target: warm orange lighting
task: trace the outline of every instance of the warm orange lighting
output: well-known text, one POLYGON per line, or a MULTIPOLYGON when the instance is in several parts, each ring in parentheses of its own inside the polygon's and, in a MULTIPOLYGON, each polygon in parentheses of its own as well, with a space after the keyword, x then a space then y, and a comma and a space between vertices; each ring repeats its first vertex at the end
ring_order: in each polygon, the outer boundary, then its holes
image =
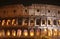
POLYGON ((28 31, 26 30, 24 30, 24 36, 28 36, 28 31))
POLYGON ((32 32, 30 32, 30 36, 34 36, 34 33, 32 32))
POLYGON ((37 30, 36 33, 37 36, 41 35, 40 34, 40 30, 37 30))
POLYGON ((51 29, 49 30, 48 31, 48 36, 52 36, 52 29, 51 29))
POLYGON ((34 23, 29 24, 32 26, 34 26, 34 23))
POLYGON ((4 26, 5 22, 5 20, 2 20, 2 26, 4 26))
POLYGON ((60 20, 58 20, 58 25, 60 25, 60 20))
POLYGON ((31 19, 30 22, 30 26, 34 26, 34 19, 31 19))
POLYGON ((16 36, 16 31, 14 30, 12 30, 12 36, 16 36))
POLYGON ((17 20, 13 19, 12 21, 12 25, 16 25, 15 22, 17 20))
POLYGON ((30 32, 30 36, 34 36, 34 30, 31 30, 30 32))
POLYGON ((47 34, 47 29, 45 28, 43 29, 41 29, 41 33, 42 31, 41 36, 46 36, 47 34))
POLYGON ((6 31, 2 30, 2 36, 5 36, 5 32, 6 31))
POLYGON ((12 21, 11 20, 7 20, 7 25, 10 25, 8 24, 12 21))
POLYGON ((4 30, 1 30, 0 33, 0 37, 3 36, 5 36, 5 34, 4 30))
POLYGON ((44 29, 45 33, 47 30, 48 29, 44 29))
POLYGON ((18 28, 17 35, 19 37, 20 37, 22 33, 23 32, 19 29, 18 28))
POLYGON ((60 29, 59 31, 59 37, 60 35, 60 29))
POLYGON ((57 31, 57 29, 54 29, 54 31, 57 31))
POLYGON ((7 36, 10 36, 10 31, 8 29, 7 34, 7 36))
POLYGON ((24 20, 23 21, 23 25, 25 26, 29 25, 27 23, 27 19, 26 19, 24 20))
POLYGON ((2 36, 0 32, 0 38, 2 36))
POLYGON ((54 32, 54 36, 58 35, 57 34, 57 29, 53 29, 55 30, 52 32, 54 32))
POLYGON ((0 38, 2 35, 1 30, 0 32, 0 38))
POLYGON ((25 27, 27 24, 28 23, 24 23, 25 27))

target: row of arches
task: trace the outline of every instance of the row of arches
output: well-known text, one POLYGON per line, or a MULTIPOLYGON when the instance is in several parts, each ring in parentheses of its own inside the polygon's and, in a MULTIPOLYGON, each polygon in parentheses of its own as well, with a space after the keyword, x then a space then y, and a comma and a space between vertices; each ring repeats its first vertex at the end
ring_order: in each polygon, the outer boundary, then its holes
POLYGON ((60 19, 55 18, 53 17, 54 18, 43 17, 33 18, 35 17, 28 18, 30 17, 27 18, 23 17, 25 18, 20 18, 8 19, 7 20, 5 19, 0 20, 0 26, 19 26, 17 25, 26 26, 60 26, 60 19))
POLYGON ((50 38, 56 37, 56 38, 60 37, 60 30, 56 29, 49 29, 45 28, 43 29, 29 29, 31 30, 23 29, 25 30, 18 29, 17 31, 13 29, 14 30, 5 30, 7 31, 3 30, 0 30, 0 37, 6 37, 4 36, 8 37, 10 36, 17 37, 23 37, 21 36, 26 37, 30 37, 28 36, 32 37, 36 37, 34 36, 39 37, 45 37, 46 36, 50 38))

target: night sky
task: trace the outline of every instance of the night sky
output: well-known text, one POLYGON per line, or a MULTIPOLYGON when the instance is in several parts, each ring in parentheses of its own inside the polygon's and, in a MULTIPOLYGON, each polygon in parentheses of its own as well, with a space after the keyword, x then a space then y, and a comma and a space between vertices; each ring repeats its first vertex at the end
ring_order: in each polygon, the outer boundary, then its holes
POLYGON ((8 5, 13 4, 21 4, 26 5, 37 4, 49 4, 56 5, 60 6, 60 0, 0 0, 0 6, 8 5))

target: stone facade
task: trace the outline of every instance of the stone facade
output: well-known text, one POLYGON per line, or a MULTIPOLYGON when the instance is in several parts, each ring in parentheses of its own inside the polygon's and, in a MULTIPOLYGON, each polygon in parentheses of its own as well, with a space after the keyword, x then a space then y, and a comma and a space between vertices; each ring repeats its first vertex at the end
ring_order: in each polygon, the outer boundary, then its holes
MULTIPOLYGON (((1 19, 0 19, 0 26, 9 26, 8 28, 11 26, 13 28, 12 26, 15 26, 14 29, 17 29, 17 30, 11 30, 13 32, 11 33, 12 35, 11 36, 16 36, 16 33, 17 33, 17 36, 19 36, 20 37, 22 35, 22 36, 30 36, 31 35, 31 36, 34 36, 34 39, 43 39, 44 38, 44 36, 47 36, 47 38, 49 38, 49 39, 59 39, 60 38, 60 6, 55 6, 55 5, 47 5, 47 4, 32 4, 31 6, 23 6, 22 4, 8 5, 7 6, 2 6, 2 7, 0 7, 0 17, 1 19), (21 33, 21 32, 25 32, 25 33, 21 33), (24 30, 23 28, 25 28, 24 30), (32 34, 30 32, 32 32, 32 34), (29 35, 28 33, 30 33, 29 35), (22 26, 25 26, 25 27, 22 26), (35 37, 36 34, 36 37, 35 37), (26 28, 28 28, 26 29, 26 28), (25 33, 27 33, 25 34, 25 33), (22 27, 23 27, 23 28, 22 27), (17 31, 18 30, 18 31, 17 31), (16 32, 17 31, 17 32, 16 32)), ((7 31, 5 33, 7 32, 7 33, 11 31, 8 30, 8 32, 7 31)), ((2 27, 2 28, 4 28, 2 27)))
POLYGON ((9 5, 1 7, 0 8, 0 17, 15 17, 24 15, 28 16, 32 15, 39 16, 44 16, 42 15, 47 16, 52 16, 55 17, 53 16, 58 17, 60 16, 59 12, 60 14, 60 7, 59 6, 51 5, 39 4, 33 4, 30 6, 23 6, 21 3, 20 5, 18 4, 14 5, 9 5))

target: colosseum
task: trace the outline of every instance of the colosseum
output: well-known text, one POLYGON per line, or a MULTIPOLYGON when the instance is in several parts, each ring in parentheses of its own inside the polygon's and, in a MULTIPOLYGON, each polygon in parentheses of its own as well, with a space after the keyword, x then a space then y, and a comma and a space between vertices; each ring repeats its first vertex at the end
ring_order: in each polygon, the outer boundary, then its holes
POLYGON ((25 6, 22 4, 16 4, 12 5, 8 5, 0 7, 0 39, 60 39, 60 6, 53 5, 43 4, 33 4, 29 6, 25 6))

